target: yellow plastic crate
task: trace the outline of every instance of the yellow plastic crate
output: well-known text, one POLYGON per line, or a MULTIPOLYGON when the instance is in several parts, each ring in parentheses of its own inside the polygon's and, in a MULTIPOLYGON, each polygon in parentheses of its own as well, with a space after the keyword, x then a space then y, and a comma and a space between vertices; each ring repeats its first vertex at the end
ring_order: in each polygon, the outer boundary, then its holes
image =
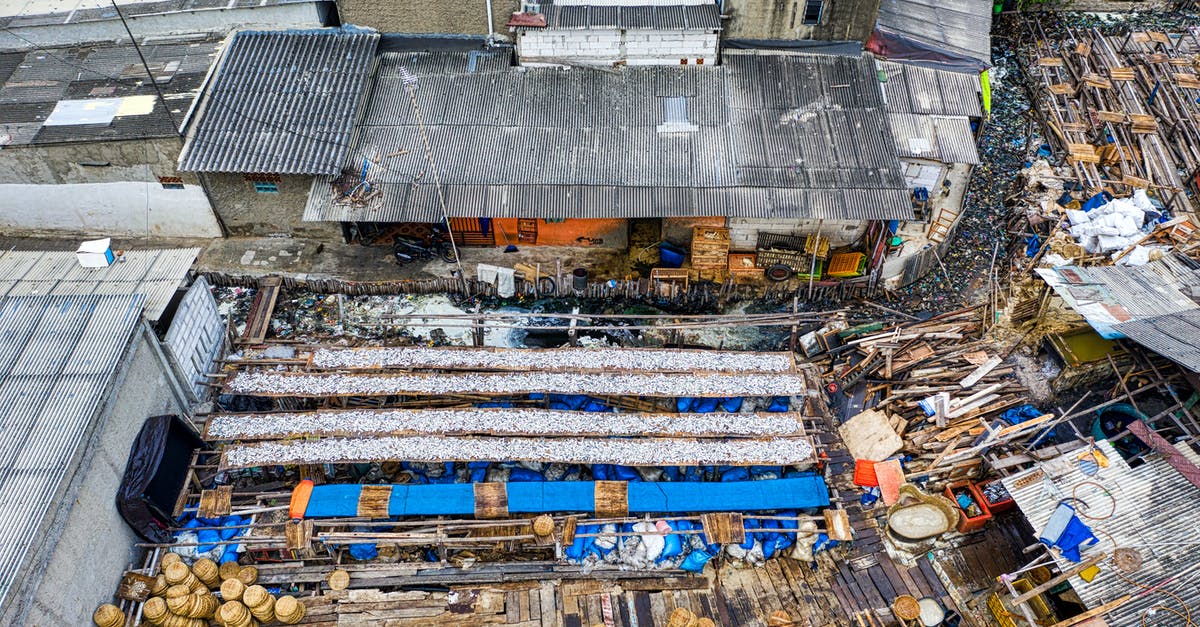
POLYGON ((861 276, 865 269, 866 254, 856 252, 854 253, 845 253, 833 255, 830 261, 827 273, 830 277, 841 278, 849 278, 861 276))

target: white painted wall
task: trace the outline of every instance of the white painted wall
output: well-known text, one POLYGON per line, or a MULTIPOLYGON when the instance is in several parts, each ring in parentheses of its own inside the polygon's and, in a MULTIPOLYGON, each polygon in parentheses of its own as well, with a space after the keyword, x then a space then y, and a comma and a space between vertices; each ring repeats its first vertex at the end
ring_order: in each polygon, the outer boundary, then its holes
POLYGON ((755 250, 759 232, 780 233, 799 236, 814 234, 818 232, 829 239, 832 247, 842 246, 855 242, 864 235, 868 225, 867 221, 847 221, 806 219, 792 220, 741 218, 729 218, 731 250, 750 252, 755 250))
POLYGON ((684 59, 688 65, 698 64, 711 65, 717 64, 719 40, 718 33, 698 29, 676 30, 637 29, 633 30, 601 29, 576 30, 566 29, 522 29, 517 36, 517 50, 520 63, 527 66, 550 66, 568 63, 592 65, 611 65, 622 62, 632 65, 680 65, 684 59))
POLYGON ((0 184, 0 230, 15 235, 63 231, 91 235, 176 237, 185 238, 216 238, 221 236, 221 231, 208 200, 199 186, 186 185, 184 189, 165 189, 157 182, 113 182, 109 183, 56 184, 0 184))

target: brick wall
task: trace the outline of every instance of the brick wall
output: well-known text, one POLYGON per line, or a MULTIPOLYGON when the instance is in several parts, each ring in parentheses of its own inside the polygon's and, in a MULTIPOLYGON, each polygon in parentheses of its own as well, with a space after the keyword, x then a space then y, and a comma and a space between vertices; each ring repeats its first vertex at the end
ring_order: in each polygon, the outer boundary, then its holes
POLYGON ((880 0, 825 0, 820 21, 817 25, 803 25, 804 12, 807 0, 725 0, 723 13, 731 16, 725 25, 725 37, 733 38, 799 40, 852 41, 865 42, 873 30, 878 14, 880 0))
MULTIPOLYGON (((342 23, 371 27, 386 33, 477 35, 487 35, 487 6, 485 0, 437 0, 433 1, 399 0, 336 0, 342 23)), ((493 27, 498 34, 507 35, 508 30, 506 25, 512 14, 520 8, 520 0, 492 0, 493 12, 493 27)))

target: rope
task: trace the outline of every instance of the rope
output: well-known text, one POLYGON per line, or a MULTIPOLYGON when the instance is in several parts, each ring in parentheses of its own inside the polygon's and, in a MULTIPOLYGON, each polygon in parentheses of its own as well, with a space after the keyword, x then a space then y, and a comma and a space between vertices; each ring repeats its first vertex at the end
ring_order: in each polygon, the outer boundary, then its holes
POLYGON ((1111 507, 1108 513, 1102 516, 1093 516, 1088 514, 1082 509, 1076 510, 1079 515, 1090 520, 1106 520, 1114 515, 1117 505, 1117 501, 1115 497, 1106 487, 1099 483, 1094 481, 1082 481, 1074 486, 1072 492, 1072 496, 1074 500, 1080 503, 1086 503, 1078 497, 1078 492, 1079 488, 1085 485, 1091 485, 1099 488, 1102 493, 1110 499, 1111 503, 1111 507))

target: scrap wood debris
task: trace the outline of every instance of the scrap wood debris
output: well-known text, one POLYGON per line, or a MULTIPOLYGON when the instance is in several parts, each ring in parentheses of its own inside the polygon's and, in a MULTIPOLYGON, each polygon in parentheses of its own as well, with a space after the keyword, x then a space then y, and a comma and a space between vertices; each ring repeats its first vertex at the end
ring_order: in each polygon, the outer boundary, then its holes
POLYGON ((271 372, 238 372, 225 385, 225 393, 261 396, 327 397, 346 396, 485 394, 506 395, 540 393, 616 395, 666 397, 791 396, 807 394, 810 387, 805 377, 798 374, 715 374, 701 375, 560 373, 538 372, 415 374, 318 374, 271 372))
POLYGON ((285 413, 243 414, 224 414, 210 417, 205 437, 210 441, 227 440, 281 439, 305 436, 352 436, 418 434, 447 435, 489 434, 557 436, 578 435, 623 436, 666 435, 684 437, 757 437, 801 435, 805 429, 798 415, 790 413, 713 413, 699 414, 607 413, 601 418, 594 412, 517 408, 507 409, 354 410, 285 413))
POLYGON ((618 464, 634 466, 697 465, 797 465, 812 463, 814 456, 813 443, 805 438, 789 438, 765 440, 712 441, 658 438, 628 439, 580 438, 517 438, 413 436, 409 437, 333 438, 305 441, 269 442, 229 446, 224 449, 222 467, 239 468, 284 464, 315 464, 399 460, 434 462, 508 460, 592 464, 618 464))
POLYGON ((994 340, 983 338, 978 307, 953 312, 926 322, 906 322, 867 336, 840 338, 846 348, 828 360, 827 378, 841 382, 843 389, 865 388, 867 410, 846 424, 861 426, 842 433, 853 450, 868 451, 877 462, 900 451, 912 457, 904 466, 909 474, 940 472, 964 460, 977 465, 981 451, 1031 434, 1052 417, 1020 416, 1021 424, 1015 425, 1000 419, 1004 412, 1025 405, 1028 391, 1014 378, 1013 367, 1004 363, 1005 355, 997 353, 994 340))
POLYGON ((789 353, 760 353, 725 351, 606 348, 525 350, 459 349, 416 347, 401 348, 317 349, 312 352, 312 367, 323 369, 374 369, 383 368, 568 371, 612 371, 617 370, 650 372, 783 373, 794 371, 795 361, 789 353))

